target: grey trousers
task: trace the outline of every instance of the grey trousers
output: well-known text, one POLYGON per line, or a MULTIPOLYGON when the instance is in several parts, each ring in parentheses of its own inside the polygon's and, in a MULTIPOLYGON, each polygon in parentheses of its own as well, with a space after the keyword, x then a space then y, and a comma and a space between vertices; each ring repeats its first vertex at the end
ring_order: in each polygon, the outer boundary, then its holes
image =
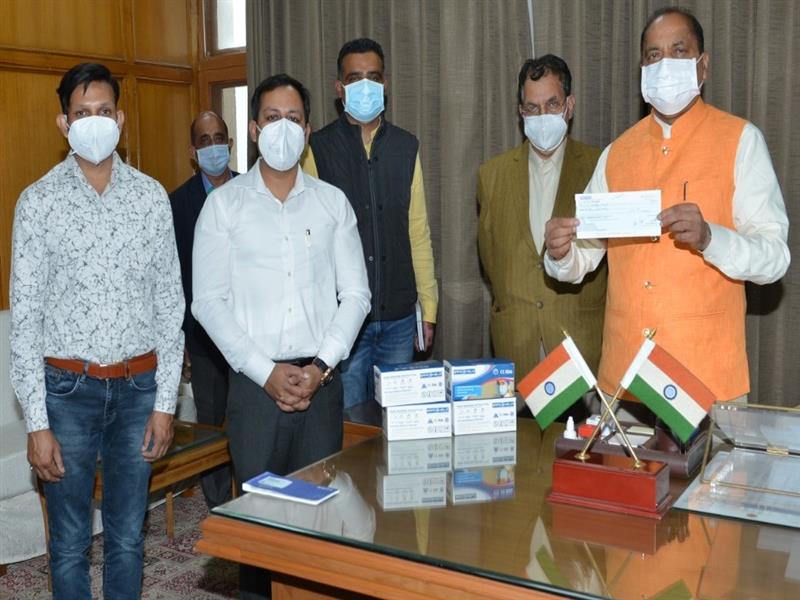
MULTIPOLYGON (((259 386, 243 374, 231 371, 227 412, 227 429, 236 482, 240 493, 243 482, 267 470, 283 476, 341 450, 343 437, 343 390, 338 371, 329 385, 319 389, 312 399, 309 408, 303 412, 286 413, 280 410, 273 399, 259 386)), ((270 598, 270 579, 267 571, 242 564, 240 568, 240 599, 270 598)))
MULTIPOLYGON (((216 426, 222 426, 225 420, 228 390, 228 378, 229 368, 221 354, 215 357, 190 353, 192 368, 192 391, 197 411, 198 423, 216 426)), ((201 486, 207 505, 211 508, 228 501, 232 496, 232 471, 229 465, 223 465, 208 472, 201 477, 201 486)))

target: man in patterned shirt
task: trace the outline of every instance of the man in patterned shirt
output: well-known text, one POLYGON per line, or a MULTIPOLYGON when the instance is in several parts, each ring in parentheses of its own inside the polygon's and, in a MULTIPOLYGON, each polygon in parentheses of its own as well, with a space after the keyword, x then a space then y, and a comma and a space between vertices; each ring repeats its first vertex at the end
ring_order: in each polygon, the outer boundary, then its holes
POLYGON ((105 66, 89 63, 77 65, 65 74, 58 89, 62 111, 56 122, 72 148, 67 158, 21 194, 15 211, 11 281, 11 380, 25 416, 28 433, 28 461, 44 485, 50 531, 50 568, 54 597, 91 598, 87 551, 91 542, 91 504, 98 453, 103 468, 104 594, 107 598, 139 598, 141 587, 143 550, 142 527, 147 504, 150 464, 162 456, 170 445, 183 345, 181 326, 184 304, 169 201, 162 185, 125 164, 115 152, 125 115, 117 109, 119 86, 105 66))

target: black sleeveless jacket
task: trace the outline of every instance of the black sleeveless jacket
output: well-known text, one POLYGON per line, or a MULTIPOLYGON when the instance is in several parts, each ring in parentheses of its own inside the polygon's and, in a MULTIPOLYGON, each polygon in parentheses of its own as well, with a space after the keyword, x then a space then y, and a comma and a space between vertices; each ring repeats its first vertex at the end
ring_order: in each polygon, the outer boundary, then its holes
POLYGON ((417 296, 409 236, 409 209, 411 186, 419 144, 414 135, 383 120, 373 140, 369 160, 366 155, 359 126, 350 124, 343 113, 340 118, 310 136, 310 142, 319 177, 344 191, 356 214, 372 296, 370 320, 393 320, 405 317, 412 313, 417 296))

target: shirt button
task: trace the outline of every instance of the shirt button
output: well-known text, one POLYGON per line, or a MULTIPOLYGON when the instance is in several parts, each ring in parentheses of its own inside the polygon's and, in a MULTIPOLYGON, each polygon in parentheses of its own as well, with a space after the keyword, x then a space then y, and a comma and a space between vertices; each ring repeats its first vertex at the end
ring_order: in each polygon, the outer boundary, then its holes
POLYGON ((652 283, 648 280, 644 281, 644 284, 643 284, 646 289, 650 289, 652 287, 652 283))
POLYGON ((651 333, 651 332, 650 328, 645 328, 642 330, 642 334, 646 337, 649 337, 651 333))
POLYGON ((537 268, 541 270, 542 268, 543 270, 543 262, 539 261, 537 264, 537 268))
POLYGON ((292 313, 292 309, 290 306, 288 309, 288 313, 292 313))
POLYGON ((536 304, 537 308, 542 309, 543 307, 543 302, 541 301, 537 301, 536 304))
POLYGON ((663 146, 661 150, 662 152, 665 156, 668 155, 670 150, 668 146, 663 146))
POLYGON ((374 257, 373 256, 369 256, 368 259, 369 262, 373 262, 374 261, 374 257))
POLYGON ((287 274, 288 277, 291 277, 292 275, 291 271, 290 270, 287 274))
POLYGON ((287 241, 289 241, 289 237, 288 236, 284 236, 284 240, 287 241))

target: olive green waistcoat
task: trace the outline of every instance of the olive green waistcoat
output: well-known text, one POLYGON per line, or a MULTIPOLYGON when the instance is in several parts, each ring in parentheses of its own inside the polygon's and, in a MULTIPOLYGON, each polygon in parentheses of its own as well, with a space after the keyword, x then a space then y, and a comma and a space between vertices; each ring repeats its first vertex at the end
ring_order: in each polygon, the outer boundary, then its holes
MULTIPOLYGON (((478 199, 480 206, 479 231, 479 246, 481 261, 492 290, 491 334, 495 355, 514 360, 518 381, 539 362, 540 338, 547 353, 563 340, 562 329, 569 332, 592 370, 596 375, 600 357, 606 292, 607 269, 605 261, 579 285, 559 282, 546 274, 542 258, 536 248, 531 234, 529 209, 528 142, 490 160, 481 166, 478 179, 478 199)), ((574 194, 583 192, 592 174, 601 150, 568 138, 552 217, 573 217, 575 213, 574 194)))

